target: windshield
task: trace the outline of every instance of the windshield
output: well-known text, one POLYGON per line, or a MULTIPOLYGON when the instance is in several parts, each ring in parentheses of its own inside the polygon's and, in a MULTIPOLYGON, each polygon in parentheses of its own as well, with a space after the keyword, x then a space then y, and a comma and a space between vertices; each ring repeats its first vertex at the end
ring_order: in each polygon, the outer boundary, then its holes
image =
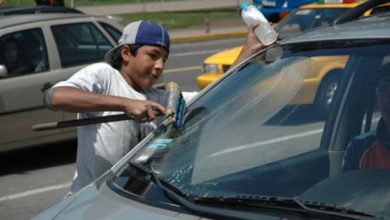
MULTIPOLYGON (((163 127, 130 158, 130 163, 140 166, 155 173, 161 179, 189 195, 197 197, 248 195, 291 197, 316 202, 323 202, 383 215, 389 215, 390 194, 379 200, 366 199, 355 201, 358 197, 347 184, 355 185, 368 174, 333 178, 342 173, 343 154, 350 138, 362 132, 363 128, 332 128, 324 134, 325 116, 335 98, 334 94, 340 87, 339 83, 341 76, 349 77, 358 71, 369 73, 379 63, 372 60, 383 58, 383 54, 390 53, 390 45, 378 45, 371 42, 353 46, 352 42, 323 44, 322 42, 303 45, 275 46, 257 55, 226 75, 219 83, 206 91, 187 108, 182 128, 163 127), (341 133, 344 141, 333 143, 331 138, 341 133), (323 187, 324 181, 338 181, 323 187)), ((374 130, 377 122, 377 109, 371 115, 373 125, 366 130, 374 130)), ((373 190, 378 186, 376 182, 367 183, 363 186, 373 190)), ((360 126, 356 121, 364 120, 354 116, 351 125, 360 126)), ((116 175, 122 177, 128 175, 122 168, 116 175)), ((383 178, 382 174, 372 174, 373 178, 383 178)), ((386 186, 383 192, 390 193, 386 186)), ((374 94, 365 90, 364 94, 374 94)), ((353 113, 361 112, 355 108, 353 113)), ((366 100, 375 100, 372 96, 366 100)), ((367 195, 376 196, 364 191, 367 195)), ((357 91, 362 91, 362 85, 357 91)), ((351 115, 344 118, 351 119, 351 115)))
POLYGON ((315 9, 297 9, 284 19, 278 23, 278 24, 275 28, 279 35, 280 39, 283 39, 287 37, 309 29, 323 26, 327 26, 331 25, 334 20, 340 15, 350 8, 317 8, 315 9))

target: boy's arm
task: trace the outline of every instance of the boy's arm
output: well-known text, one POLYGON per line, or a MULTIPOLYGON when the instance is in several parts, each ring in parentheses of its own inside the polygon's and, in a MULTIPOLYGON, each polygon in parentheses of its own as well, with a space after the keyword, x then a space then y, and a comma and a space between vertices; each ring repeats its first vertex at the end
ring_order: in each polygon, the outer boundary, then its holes
POLYGON ((264 48, 264 47, 261 43, 256 36, 254 31, 259 24, 260 23, 257 23, 248 28, 248 31, 245 42, 241 51, 239 55, 235 61, 233 63, 230 68, 234 67, 235 66, 251 56, 257 52, 264 48))
POLYGON ((80 112, 110 111, 121 111, 134 118, 138 122, 151 121, 155 119, 158 113, 165 114, 165 108, 161 105, 152 101, 131 99, 123 97, 106 95, 94 93, 68 86, 64 86, 60 87, 56 87, 49 90, 45 93, 45 102, 46 106, 53 110, 60 110, 73 113, 80 112))

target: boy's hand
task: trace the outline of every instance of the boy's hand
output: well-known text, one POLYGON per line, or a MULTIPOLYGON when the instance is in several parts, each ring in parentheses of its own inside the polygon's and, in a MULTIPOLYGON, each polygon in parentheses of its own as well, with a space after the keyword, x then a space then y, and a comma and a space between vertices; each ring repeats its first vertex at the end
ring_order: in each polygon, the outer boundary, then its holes
POLYGON ((264 48, 264 47, 257 37, 255 33, 255 30, 260 23, 255 23, 257 24, 253 24, 250 28, 249 26, 248 31, 245 42, 241 51, 240 52, 240 53, 236 59, 233 63, 230 68, 234 67, 235 66, 251 56, 257 52, 264 48))
POLYGON ((133 117, 136 122, 140 123, 153 121, 157 116, 165 114, 165 108, 161 105, 157 103, 151 101, 145 100, 129 100, 126 104, 125 112, 128 116, 133 117))

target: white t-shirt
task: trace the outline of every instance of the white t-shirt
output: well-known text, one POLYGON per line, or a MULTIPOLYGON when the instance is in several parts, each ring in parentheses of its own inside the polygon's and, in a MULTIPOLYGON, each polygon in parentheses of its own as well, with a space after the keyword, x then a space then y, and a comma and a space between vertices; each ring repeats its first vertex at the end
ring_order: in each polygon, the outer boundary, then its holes
MULTIPOLYGON (((74 193, 90 183, 110 168, 135 146, 141 140, 151 131, 155 128, 155 124, 151 122, 139 124, 131 120, 113 122, 82 126, 78 127, 78 144, 76 164, 76 172, 70 192, 74 193)), ((97 63, 86 67, 80 70, 67 80, 58 83, 52 88, 63 86, 69 86, 79 88, 88 91, 102 94, 125 97, 133 99, 144 100, 148 99, 155 102, 164 103, 166 93, 162 90, 152 89, 146 90, 145 93, 140 93, 130 87, 118 71, 106 63, 97 63)), ((87 118, 118 114, 123 114, 123 112, 95 112, 93 113, 79 113, 77 118, 87 118)), ((193 92, 192 96, 197 94, 193 92)))

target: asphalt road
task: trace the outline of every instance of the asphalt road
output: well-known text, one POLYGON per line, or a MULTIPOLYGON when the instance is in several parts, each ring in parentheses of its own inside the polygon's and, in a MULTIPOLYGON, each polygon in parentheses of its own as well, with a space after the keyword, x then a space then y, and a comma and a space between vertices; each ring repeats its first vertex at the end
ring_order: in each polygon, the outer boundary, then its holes
MULTIPOLYGON (((75 141, 56 144, 26 150, 0 154, 0 219, 15 220, 29 219, 62 199, 66 194, 72 179, 75 168, 76 148, 75 141)), ((171 52, 166 68, 164 76, 164 81, 174 81, 179 83, 182 91, 197 91, 195 80, 196 76, 200 73, 202 61, 208 56, 213 53, 229 47, 240 45, 244 39, 230 39, 228 40, 219 40, 213 41, 172 45, 171 52)))

